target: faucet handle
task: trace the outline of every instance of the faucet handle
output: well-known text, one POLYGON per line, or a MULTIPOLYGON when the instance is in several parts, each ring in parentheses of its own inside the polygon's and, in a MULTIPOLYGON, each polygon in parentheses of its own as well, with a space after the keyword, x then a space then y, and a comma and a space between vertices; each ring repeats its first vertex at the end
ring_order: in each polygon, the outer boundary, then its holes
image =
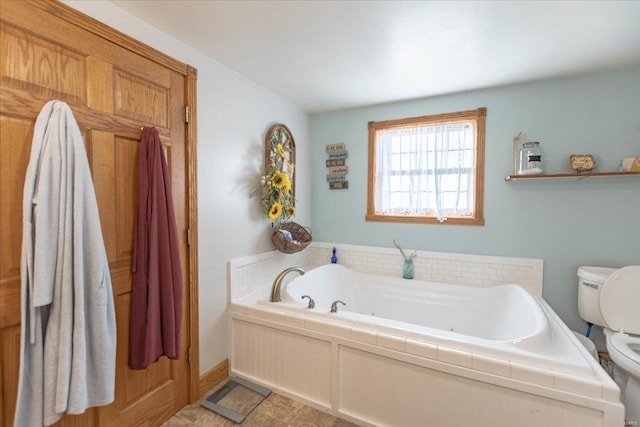
POLYGON ((308 298, 309 300, 308 304, 308 308, 311 309, 315 307, 315 302, 313 298, 308 295, 305 295, 301 297, 301 299, 308 298))
POLYGON ((330 312, 332 313, 336 313, 338 309, 337 304, 339 303, 343 305, 346 305, 346 303, 340 300, 336 300, 331 304, 331 308, 330 312))

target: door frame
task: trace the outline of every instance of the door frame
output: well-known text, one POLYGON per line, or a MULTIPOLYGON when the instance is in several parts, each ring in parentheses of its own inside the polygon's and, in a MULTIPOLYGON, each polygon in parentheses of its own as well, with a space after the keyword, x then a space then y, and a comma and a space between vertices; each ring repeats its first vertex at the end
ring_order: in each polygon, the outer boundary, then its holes
POLYGON ((27 0, 29 6, 41 9, 82 29, 92 33, 121 47, 172 70, 184 76, 185 82, 185 170, 187 206, 187 259, 189 274, 188 314, 182 320, 188 322, 188 383, 189 392, 188 401, 193 403, 200 397, 199 382, 199 319, 198 292, 198 246, 197 195, 197 164, 196 160, 197 134, 196 109, 197 96, 197 69, 172 58, 165 54, 113 28, 58 1, 47 1, 27 0))

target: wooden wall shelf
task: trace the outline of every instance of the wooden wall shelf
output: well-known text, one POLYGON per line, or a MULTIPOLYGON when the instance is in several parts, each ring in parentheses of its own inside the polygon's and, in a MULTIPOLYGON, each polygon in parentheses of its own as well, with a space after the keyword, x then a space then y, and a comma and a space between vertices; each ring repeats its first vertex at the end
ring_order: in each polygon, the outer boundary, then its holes
POLYGON ((640 176, 640 172, 635 171, 633 172, 617 172, 613 171, 611 172, 600 172, 568 173, 547 174, 525 175, 509 175, 505 177, 505 181, 529 180, 544 179, 554 179, 577 178, 603 177, 622 176, 640 176))

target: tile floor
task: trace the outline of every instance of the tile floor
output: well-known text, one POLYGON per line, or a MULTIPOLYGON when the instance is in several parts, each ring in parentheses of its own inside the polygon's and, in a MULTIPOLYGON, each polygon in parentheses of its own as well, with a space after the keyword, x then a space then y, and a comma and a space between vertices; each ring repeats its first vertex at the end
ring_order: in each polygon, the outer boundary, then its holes
MULTIPOLYGON (((357 427, 357 425, 332 416, 328 414, 272 392, 260 405, 251 412, 241 425, 243 427, 357 427)), ((180 427, 187 426, 194 427, 203 426, 212 427, 216 426, 226 427, 239 426, 239 425, 201 406, 199 401, 185 407, 171 418, 161 425, 161 427, 180 427)), ((203 398, 210 396, 220 385, 204 394, 203 398)))

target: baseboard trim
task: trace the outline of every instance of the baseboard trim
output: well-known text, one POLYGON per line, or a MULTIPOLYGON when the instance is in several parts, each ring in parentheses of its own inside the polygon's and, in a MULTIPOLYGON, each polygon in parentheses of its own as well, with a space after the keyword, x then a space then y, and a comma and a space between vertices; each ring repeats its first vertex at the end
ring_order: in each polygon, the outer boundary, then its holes
POLYGON ((225 359, 217 365, 207 372, 200 376, 199 383, 199 392, 200 398, 208 391, 223 381, 228 377, 229 371, 228 359, 225 359))

